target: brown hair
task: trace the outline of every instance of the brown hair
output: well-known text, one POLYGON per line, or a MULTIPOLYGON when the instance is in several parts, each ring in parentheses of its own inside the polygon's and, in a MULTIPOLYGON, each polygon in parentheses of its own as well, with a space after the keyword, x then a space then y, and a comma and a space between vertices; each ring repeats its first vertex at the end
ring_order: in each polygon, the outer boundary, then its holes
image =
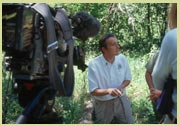
POLYGON ((107 48, 106 41, 108 39, 111 37, 115 37, 113 34, 107 33, 105 34, 100 38, 99 43, 99 49, 101 50, 102 47, 107 48))
POLYGON ((171 29, 178 27, 177 26, 177 3, 172 3, 169 5, 168 16, 168 28, 171 29))

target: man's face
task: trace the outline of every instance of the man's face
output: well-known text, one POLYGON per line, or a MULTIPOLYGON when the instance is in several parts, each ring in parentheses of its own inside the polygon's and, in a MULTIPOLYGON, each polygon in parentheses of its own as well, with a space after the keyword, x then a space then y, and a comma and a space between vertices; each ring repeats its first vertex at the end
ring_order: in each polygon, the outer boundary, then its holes
POLYGON ((114 56, 119 54, 119 47, 118 42, 116 38, 117 37, 111 37, 106 40, 106 44, 107 46, 106 47, 108 48, 104 48, 103 46, 103 50, 104 54, 106 54, 114 56))

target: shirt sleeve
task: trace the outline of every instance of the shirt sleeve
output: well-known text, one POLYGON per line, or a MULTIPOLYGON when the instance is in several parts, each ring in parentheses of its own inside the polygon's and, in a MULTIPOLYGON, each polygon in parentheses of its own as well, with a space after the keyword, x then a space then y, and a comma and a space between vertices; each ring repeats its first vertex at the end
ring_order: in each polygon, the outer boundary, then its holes
POLYGON ((97 74, 96 71, 92 62, 90 62, 88 66, 88 77, 89 91, 92 92, 96 89, 98 88, 98 83, 97 85, 98 81, 96 74, 97 74))
POLYGON ((154 54, 150 59, 145 66, 146 70, 151 73, 152 73, 153 69, 154 66, 158 56, 158 52, 154 54))
POLYGON ((125 75, 125 80, 132 80, 132 77, 130 69, 129 64, 125 56, 124 57, 125 64, 126 68, 125 75))

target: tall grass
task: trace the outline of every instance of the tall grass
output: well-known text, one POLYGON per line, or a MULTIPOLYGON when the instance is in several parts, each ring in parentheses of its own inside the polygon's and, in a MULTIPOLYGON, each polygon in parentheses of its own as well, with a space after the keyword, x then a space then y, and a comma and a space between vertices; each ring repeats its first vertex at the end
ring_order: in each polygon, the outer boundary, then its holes
POLYGON ((132 103, 132 109, 135 121, 135 123, 141 124, 152 123, 157 123, 158 120, 156 120, 154 111, 153 110, 152 104, 148 97, 149 95, 149 91, 145 78, 145 65, 148 60, 148 55, 144 55, 143 57, 139 57, 133 58, 128 57, 127 56, 130 67, 132 75, 132 80, 129 87, 127 89, 127 94, 129 98, 132 103))
POLYGON ((73 95, 72 97, 66 97, 56 98, 56 103, 55 107, 57 111, 58 109, 59 114, 63 119, 64 123, 69 124, 74 124, 79 123, 80 120, 82 116, 83 112, 84 102, 87 100, 89 100, 89 97, 87 89, 87 78, 86 80, 87 74, 87 70, 83 72, 75 67, 74 66, 75 76, 75 85, 73 95))

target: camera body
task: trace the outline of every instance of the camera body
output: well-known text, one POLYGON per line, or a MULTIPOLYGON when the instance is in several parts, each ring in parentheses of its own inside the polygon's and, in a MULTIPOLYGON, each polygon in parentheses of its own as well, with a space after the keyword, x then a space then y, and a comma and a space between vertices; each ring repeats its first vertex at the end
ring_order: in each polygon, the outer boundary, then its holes
POLYGON ((48 71, 48 66, 47 53, 46 49, 47 43, 45 36, 42 34, 45 33, 43 27, 43 21, 42 17, 39 17, 39 22, 35 22, 35 17, 36 13, 31 9, 31 5, 17 4, 3 4, 2 9, 2 25, 3 23, 2 30, 2 48, 5 53, 4 58, 5 66, 7 71, 12 71, 13 81, 13 85, 14 89, 18 94, 19 102, 22 107, 25 107, 37 94, 40 90, 49 84, 48 71))
MULTIPOLYGON (((24 75, 29 75, 29 77, 26 78, 30 80, 30 75, 35 75, 38 74, 37 72, 35 72, 32 65, 34 61, 33 52, 35 45, 34 40, 35 34, 33 34, 34 30, 33 23, 34 14, 31 10, 30 7, 27 7, 23 5, 11 5, 7 4, 9 5, 3 5, 3 11, 2 25, 3 23, 2 32, 2 50, 6 52, 5 56, 6 68, 8 70, 13 71, 13 73, 18 73, 14 76, 23 74, 24 75)), ((39 73, 44 73, 42 72, 38 71, 40 72, 39 73)), ((23 77, 23 79, 27 79, 25 78, 23 77)))
POLYGON ((12 72, 13 85, 14 91, 18 94, 19 104, 25 109, 22 116, 18 119, 17 123, 21 123, 25 121, 24 117, 28 117, 32 120, 37 120, 36 114, 41 113, 38 118, 45 112, 51 112, 54 103, 52 101, 50 105, 48 101, 55 99, 55 96, 71 96, 73 92, 74 84, 74 76, 73 65, 77 65, 83 72, 86 68, 84 55, 84 51, 82 48, 74 46, 74 37, 76 37, 84 42, 89 37, 93 37, 98 33, 100 29, 100 25, 99 21, 89 14, 84 12, 80 12, 71 17, 67 16, 67 15, 63 8, 55 8, 50 7, 46 4, 41 3, 35 4, 14 4, 2 3, 2 48, 4 52, 4 62, 6 70, 12 72))

